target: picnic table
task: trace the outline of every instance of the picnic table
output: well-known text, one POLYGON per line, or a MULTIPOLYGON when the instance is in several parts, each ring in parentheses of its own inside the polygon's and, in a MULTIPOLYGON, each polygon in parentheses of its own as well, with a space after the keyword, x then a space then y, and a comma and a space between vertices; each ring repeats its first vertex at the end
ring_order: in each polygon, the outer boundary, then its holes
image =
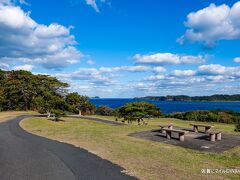
POLYGON ((205 132, 208 132, 211 128, 215 127, 211 125, 197 124, 191 124, 189 125, 193 126, 193 130, 194 132, 198 132, 198 128, 200 127, 204 127, 205 128, 205 132))
POLYGON ((209 137, 209 139, 210 141, 221 140, 222 136, 222 131, 210 131, 209 133, 208 131, 209 137))
POLYGON ((173 124, 169 124, 167 125, 159 125, 160 129, 161 127, 160 132, 163 133, 163 130, 164 128, 173 129, 173 124))
POLYGON ((163 128, 163 129, 166 133, 166 135, 167 139, 171 139, 172 137, 172 133, 177 133, 180 141, 184 141, 184 137, 185 133, 188 133, 185 131, 175 129, 163 128))

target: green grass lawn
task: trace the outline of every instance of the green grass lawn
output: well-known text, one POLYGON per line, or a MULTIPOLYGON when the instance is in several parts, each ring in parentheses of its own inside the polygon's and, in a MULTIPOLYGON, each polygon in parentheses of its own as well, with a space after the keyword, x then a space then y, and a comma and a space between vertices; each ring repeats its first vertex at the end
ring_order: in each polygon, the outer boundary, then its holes
MULTIPOLYGON (((204 122, 188 121, 171 118, 161 118, 160 122, 159 119, 160 118, 154 118, 149 120, 147 119, 144 121, 149 122, 150 125, 157 126, 160 124, 163 124, 161 125, 172 123, 173 125, 182 127, 191 128, 190 124, 209 124, 214 125, 213 131, 214 130, 222 130, 229 133, 238 134, 240 135, 240 133, 234 131, 235 129, 235 125, 233 124, 220 123, 208 122, 204 122)), ((87 117, 91 117, 103 119, 108 120, 115 121, 115 117, 111 116, 110 116, 92 115, 91 116, 87 116, 87 117)), ((118 121, 121 122, 121 119, 118 121)))
MULTIPOLYGON (((240 168, 240 147, 235 148, 221 154, 216 154, 197 151, 162 143, 145 140, 127 136, 130 133, 158 128, 158 124, 165 124, 172 123, 177 126, 189 127, 189 121, 185 121, 173 119, 151 119, 148 126, 134 124, 123 126, 115 126, 105 123, 69 118, 61 118, 66 121, 56 122, 42 118, 28 118, 21 122, 21 126, 28 131, 35 134, 64 142, 70 143, 88 150, 91 152, 120 165, 127 170, 129 174, 135 175, 141 179, 201 179, 205 178, 212 179, 223 179, 225 178, 236 179, 240 178, 239 174, 202 174, 200 169, 213 168, 240 168)), ((234 133, 234 125, 222 124, 214 123, 215 127, 230 133, 234 133)), ((101 117, 104 119, 114 120, 114 117, 101 117)))

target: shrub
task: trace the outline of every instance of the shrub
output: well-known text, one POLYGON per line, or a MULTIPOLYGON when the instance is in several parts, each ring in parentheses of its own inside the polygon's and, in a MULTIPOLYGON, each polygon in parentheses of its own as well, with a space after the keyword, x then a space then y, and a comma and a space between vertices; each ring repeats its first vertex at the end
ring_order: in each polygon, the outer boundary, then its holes
POLYGON ((235 123, 239 121, 240 119, 240 114, 236 112, 227 110, 214 110, 208 111, 206 110, 202 111, 198 110, 196 111, 185 112, 179 113, 174 113, 169 115, 168 117, 170 117, 185 120, 209 122, 213 122, 228 123, 235 123))
POLYGON ((238 132, 240 132, 240 122, 239 120, 235 127, 235 131, 238 132))
POLYGON ((113 109, 107 106, 103 105, 101 106, 99 106, 96 111, 96 114, 99 115, 108 116, 112 116, 113 114, 114 109, 113 111, 113 109))
POLYGON ((54 115, 54 119, 55 121, 59 121, 62 116, 65 116, 65 112, 61 110, 53 110, 54 115))

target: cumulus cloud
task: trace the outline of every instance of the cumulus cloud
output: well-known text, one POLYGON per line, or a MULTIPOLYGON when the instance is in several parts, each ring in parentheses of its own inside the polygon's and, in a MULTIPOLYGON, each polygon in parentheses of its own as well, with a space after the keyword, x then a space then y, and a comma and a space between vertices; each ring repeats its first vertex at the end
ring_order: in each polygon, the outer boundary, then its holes
POLYGON ((240 67, 229 67, 223 66, 219 64, 208 64, 210 65, 205 65, 199 66, 198 71, 199 74, 208 75, 225 75, 225 76, 227 75, 232 77, 233 78, 237 78, 235 77, 239 78, 240 76, 240 67))
POLYGON ((100 70, 100 72, 107 73, 117 72, 121 71, 130 72, 144 72, 152 69, 148 66, 142 66, 138 65, 140 66, 127 66, 111 67, 102 67, 98 70, 100 70))
POLYGON ((234 62, 239 63, 240 63, 240 57, 236 57, 235 59, 234 57, 234 62))
POLYGON ((132 58, 137 62, 135 63, 146 64, 158 65, 177 64, 197 64, 202 63, 206 61, 206 59, 205 57, 200 55, 196 56, 188 55, 183 55, 168 53, 157 53, 155 54, 147 54, 143 55, 139 54, 137 54, 132 58))
POLYGON ((192 76, 196 74, 196 72, 192 70, 174 70, 171 74, 171 75, 176 76, 192 76))
POLYGON ((222 92, 222 89, 217 91, 213 88, 219 88, 222 86, 231 86, 235 87, 237 84, 239 87, 240 73, 240 67, 232 67, 224 66, 217 64, 210 64, 208 65, 203 65, 199 66, 196 70, 174 70, 168 73, 159 75, 157 74, 145 77, 142 81, 144 81, 146 85, 150 85, 155 89, 162 92, 168 88, 174 88, 174 93, 177 88, 185 94, 189 88, 189 92, 199 88, 207 91, 212 91, 216 93, 222 92))
POLYGON ((219 64, 208 64, 210 65, 205 65, 199 66, 198 71, 201 74, 209 74, 214 75, 225 74, 227 70, 227 68, 226 67, 219 64))
POLYGON ((153 70, 154 72, 159 73, 166 72, 166 68, 165 68, 161 66, 156 66, 158 67, 154 67, 153 70))
POLYGON ((74 36, 70 34, 71 27, 66 27, 56 23, 53 23, 49 25, 40 24, 35 21, 30 17, 30 13, 24 12, 20 7, 12 5, 13 4, 8 5, 5 3, 0 3, 0 62, 7 58, 9 61, 18 60, 20 61, 23 60, 29 64, 39 64, 46 68, 55 69, 60 69, 70 64, 78 63, 82 55, 75 47, 76 42, 74 36))
POLYGON ((19 70, 32 71, 32 70, 34 66, 33 65, 25 64, 27 65, 16 66, 12 69, 17 70, 19 70))
POLYGON ((211 47, 215 45, 216 41, 223 40, 227 40, 240 39, 240 21, 239 23, 240 15, 240 0, 231 7, 227 5, 223 4, 218 6, 214 4, 211 4, 207 7, 196 12, 188 13, 187 20, 184 25, 188 28, 187 29, 184 35, 177 40, 179 43, 183 43, 187 41, 194 42, 198 42, 202 43, 206 46, 211 47))

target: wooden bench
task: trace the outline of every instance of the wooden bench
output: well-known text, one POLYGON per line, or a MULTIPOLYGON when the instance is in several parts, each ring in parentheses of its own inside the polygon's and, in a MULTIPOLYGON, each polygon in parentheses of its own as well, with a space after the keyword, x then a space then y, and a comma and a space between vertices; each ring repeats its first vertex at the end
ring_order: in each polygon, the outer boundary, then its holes
POLYGON ((212 132, 208 132, 210 141, 221 140, 222 136, 222 131, 210 131, 212 132))
POLYGON ((184 136, 186 132, 186 131, 179 130, 173 129, 163 128, 162 131, 163 129, 166 133, 166 137, 167 139, 171 139, 172 135, 172 133, 177 133, 179 137, 180 142, 181 141, 184 141, 184 136))
POLYGON ((167 125, 159 125, 160 129, 161 127, 160 132, 163 133, 163 130, 164 128, 173 129, 173 124, 169 124, 167 125))
POLYGON ((193 130, 194 132, 198 132, 198 128, 200 127, 204 127, 205 128, 205 132, 207 132, 212 128, 215 126, 210 125, 196 124, 191 124, 189 125, 193 126, 193 130))

